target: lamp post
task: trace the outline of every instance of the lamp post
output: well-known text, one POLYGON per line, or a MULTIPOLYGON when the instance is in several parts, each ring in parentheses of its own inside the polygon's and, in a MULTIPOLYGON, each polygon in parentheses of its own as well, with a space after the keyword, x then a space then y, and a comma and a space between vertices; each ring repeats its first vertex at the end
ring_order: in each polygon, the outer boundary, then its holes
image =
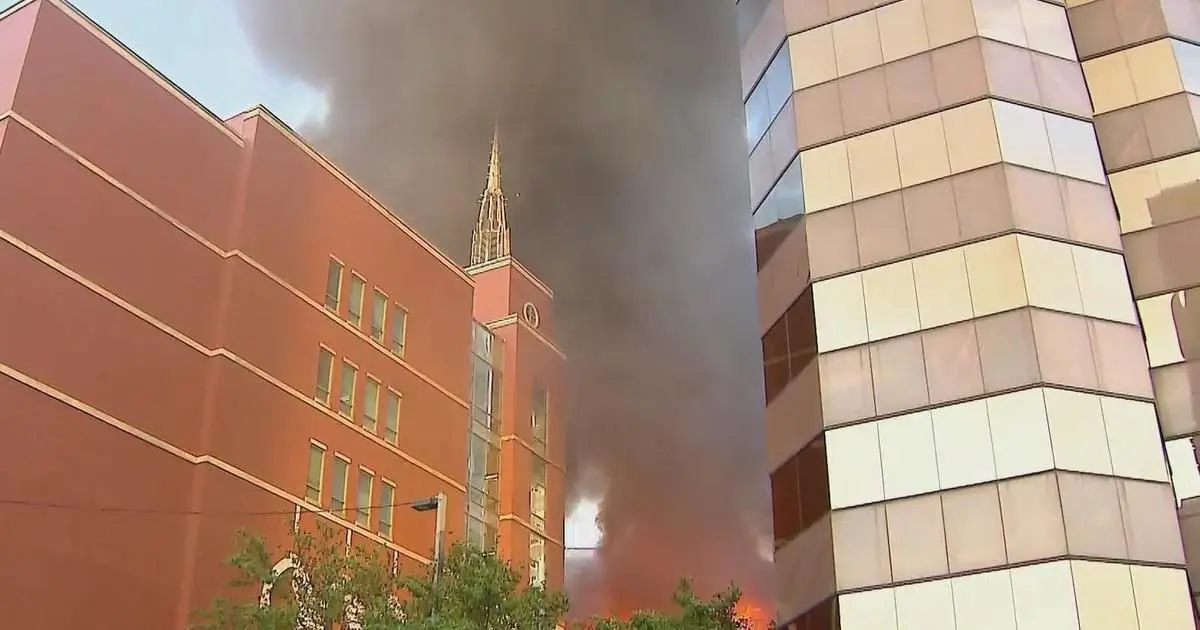
POLYGON ((411 508, 418 512, 426 512, 436 510, 435 523, 434 554, 433 562, 434 568, 433 581, 436 585, 442 569, 444 550, 444 542, 446 526, 445 520, 447 499, 445 493, 440 492, 434 496, 412 503, 411 508))

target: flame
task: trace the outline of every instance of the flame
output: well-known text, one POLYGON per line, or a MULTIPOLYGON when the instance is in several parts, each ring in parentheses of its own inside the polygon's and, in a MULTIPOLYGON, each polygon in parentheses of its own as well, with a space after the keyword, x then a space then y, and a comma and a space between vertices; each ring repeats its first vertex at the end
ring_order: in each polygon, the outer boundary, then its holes
POLYGON ((735 610, 738 617, 742 619, 750 630, 768 630, 772 621, 772 617, 768 610, 754 601, 743 596, 736 606, 735 610))

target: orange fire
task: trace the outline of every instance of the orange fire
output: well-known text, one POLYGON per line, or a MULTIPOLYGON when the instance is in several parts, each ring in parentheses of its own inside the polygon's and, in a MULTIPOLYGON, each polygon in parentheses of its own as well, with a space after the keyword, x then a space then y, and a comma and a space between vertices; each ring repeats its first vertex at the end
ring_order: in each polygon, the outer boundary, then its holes
POLYGON ((738 616, 747 623, 748 627, 752 630, 769 630, 772 619, 771 615, 767 609, 755 602, 743 596, 736 606, 736 611, 738 616))

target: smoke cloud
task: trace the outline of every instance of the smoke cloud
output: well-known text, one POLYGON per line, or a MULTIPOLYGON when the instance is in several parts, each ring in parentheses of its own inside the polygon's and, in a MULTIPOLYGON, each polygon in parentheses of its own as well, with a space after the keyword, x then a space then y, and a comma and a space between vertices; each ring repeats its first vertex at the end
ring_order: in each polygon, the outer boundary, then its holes
POLYGON ((760 554, 771 530, 764 453, 752 227, 747 209, 746 153, 741 110, 734 3, 724 0, 240 0, 241 19, 264 62, 327 93, 329 118, 304 134, 407 221, 450 254, 465 261, 493 125, 499 123, 515 255, 555 289, 561 342, 569 357, 570 392, 566 393, 570 500, 599 499, 604 542, 585 573, 571 572, 574 614, 587 614, 665 605, 679 576, 691 576, 703 590, 718 590, 733 580, 758 599, 769 599, 769 564, 760 554))

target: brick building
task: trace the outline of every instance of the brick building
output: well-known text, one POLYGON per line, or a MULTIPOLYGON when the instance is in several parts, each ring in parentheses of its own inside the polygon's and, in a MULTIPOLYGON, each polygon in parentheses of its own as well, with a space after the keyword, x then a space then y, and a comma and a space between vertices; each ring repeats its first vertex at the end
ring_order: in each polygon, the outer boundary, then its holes
POLYGON ((52 0, 33 0, 0 13, 0 423, 0 605, 6 628, 179 628, 224 585, 235 527, 283 537, 292 518, 326 520, 346 530, 351 542, 385 547, 403 569, 430 562, 434 516, 404 508, 409 501, 446 494, 448 540, 499 541, 500 552, 552 587, 562 587, 564 441, 559 410, 563 354, 555 347, 551 290, 510 256, 495 143, 475 240, 493 242, 465 270, 416 234, 262 107, 221 121, 69 5, 52 0))

